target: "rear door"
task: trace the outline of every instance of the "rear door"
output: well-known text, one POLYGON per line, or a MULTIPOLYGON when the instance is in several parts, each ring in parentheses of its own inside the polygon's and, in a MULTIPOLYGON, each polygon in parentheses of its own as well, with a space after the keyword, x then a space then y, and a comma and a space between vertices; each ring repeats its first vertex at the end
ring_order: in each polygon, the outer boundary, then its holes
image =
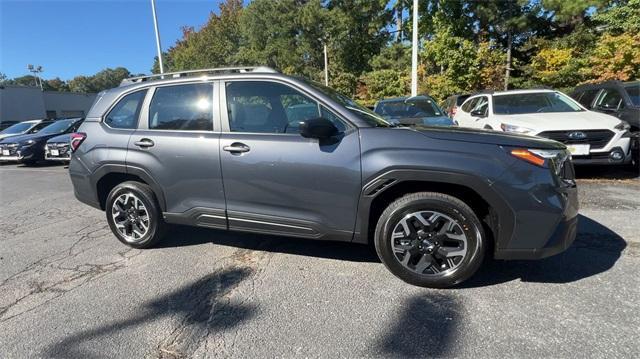
POLYGON ((223 128, 220 142, 222 167, 229 225, 230 229, 313 238, 321 237, 342 240, 351 240, 355 224, 357 205, 361 187, 359 138, 357 129, 343 120, 308 94, 292 85, 274 80, 233 80, 221 85, 221 93, 226 94, 221 103, 223 128), (302 137, 298 130, 298 121, 321 116, 333 122, 343 134, 331 141, 322 141, 302 137))
POLYGON ((214 93, 217 83, 209 81, 188 83, 161 85, 150 88, 142 109, 138 128, 131 137, 128 148, 127 161, 128 170, 142 170, 151 177, 162 190, 165 198, 167 217, 187 219, 191 218, 196 224, 214 227, 227 227, 224 215, 224 197, 220 169, 218 120, 214 121, 214 114, 218 113, 217 103, 214 99, 214 93))

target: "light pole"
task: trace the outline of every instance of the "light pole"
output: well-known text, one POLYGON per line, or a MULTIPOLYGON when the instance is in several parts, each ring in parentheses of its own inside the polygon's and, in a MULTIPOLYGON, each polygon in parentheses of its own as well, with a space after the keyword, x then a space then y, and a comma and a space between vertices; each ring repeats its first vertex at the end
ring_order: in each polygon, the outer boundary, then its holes
POLYGON ((327 46, 325 41, 324 46, 324 72, 325 82, 325 86, 327 86, 329 85, 328 78, 328 63, 327 46))
POLYGON ((417 96, 417 91, 418 87, 417 82, 418 44, 418 0, 413 0, 413 22, 412 45, 412 60, 411 83, 411 96, 417 96))
POLYGON ((156 12, 155 5, 155 0, 151 0, 151 4, 153 17, 154 27, 156 39, 156 42, 158 58, 159 63, 160 73, 163 74, 164 72, 162 56, 161 44, 159 32, 156 12))
POLYGON ((40 87, 41 91, 43 90, 42 80, 41 79, 38 74, 43 72, 43 70, 42 66, 35 66, 31 64, 28 64, 27 69, 32 73, 33 73, 35 85, 40 87))

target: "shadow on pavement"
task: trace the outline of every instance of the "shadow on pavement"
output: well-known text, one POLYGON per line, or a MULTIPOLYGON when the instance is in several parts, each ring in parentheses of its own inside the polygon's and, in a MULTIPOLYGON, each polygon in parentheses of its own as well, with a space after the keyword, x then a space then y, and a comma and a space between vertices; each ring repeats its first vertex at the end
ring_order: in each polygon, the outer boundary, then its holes
POLYGON ((46 357, 65 358, 102 358, 107 356, 95 347, 95 341, 101 338, 109 342, 119 332, 125 330, 134 331, 137 326, 165 317, 177 314, 183 317, 179 327, 173 330, 172 334, 159 345, 157 356, 182 357, 187 356, 199 347, 199 339, 205 336, 210 331, 222 330, 233 327, 244 321, 249 320, 256 311, 256 307, 229 303, 221 299, 251 274, 251 270, 246 268, 234 268, 211 274, 147 303, 139 310, 140 314, 129 319, 104 324, 76 333, 53 345, 48 347, 42 355, 46 357))
POLYGON ((392 320, 387 331, 380 340, 377 349, 383 357, 448 357, 454 355, 453 350, 456 346, 456 338, 460 337, 456 332, 461 320, 460 316, 463 308, 461 302, 449 293, 443 292, 431 292, 427 294, 409 298, 398 308, 402 308, 400 314, 392 320))
POLYGON ((558 255, 540 260, 526 261, 506 261, 488 260, 474 276, 460 286, 461 288, 480 287, 497 284, 520 278, 524 282, 555 283, 569 283, 602 273, 612 268, 626 247, 626 241, 616 233, 599 223, 583 215, 579 215, 577 237, 572 246, 566 251, 558 255))
POLYGON ((354 243, 316 240, 285 237, 209 229, 184 226, 176 226, 156 248, 178 247, 210 243, 246 249, 299 255, 357 262, 380 262, 373 247, 354 243))
POLYGON ((619 180, 632 179, 640 179, 640 170, 631 166, 575 166, 576 176, 577 179, 615 179, 619 180))

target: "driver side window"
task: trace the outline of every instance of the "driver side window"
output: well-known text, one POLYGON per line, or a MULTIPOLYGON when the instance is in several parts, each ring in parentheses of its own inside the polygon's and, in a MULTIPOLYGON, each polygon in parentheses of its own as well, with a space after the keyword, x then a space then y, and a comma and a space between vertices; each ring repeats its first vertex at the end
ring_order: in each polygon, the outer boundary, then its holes
POLYGON ((238 81, 226 83, 226 97, 230 131, 235 132, 260 133, 299 133, 299 122, 322 116, 332 121, 341 131, 345 128, 344 124, 329 112, 325 110, 315 101, 291 87, 279 83, 264 81, 238 81))

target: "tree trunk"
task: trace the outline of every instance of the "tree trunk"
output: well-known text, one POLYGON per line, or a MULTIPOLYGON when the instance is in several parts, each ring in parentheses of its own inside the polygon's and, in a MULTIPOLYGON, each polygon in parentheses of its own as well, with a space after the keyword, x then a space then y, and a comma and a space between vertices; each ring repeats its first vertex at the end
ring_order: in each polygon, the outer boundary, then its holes
POLYGON ((397 26, 396 40, 398 43, 402 42, 403 38, 402 32, 403 30, 403 2, 402 0, 398 0, 396 4, 396 28, 397 26))

